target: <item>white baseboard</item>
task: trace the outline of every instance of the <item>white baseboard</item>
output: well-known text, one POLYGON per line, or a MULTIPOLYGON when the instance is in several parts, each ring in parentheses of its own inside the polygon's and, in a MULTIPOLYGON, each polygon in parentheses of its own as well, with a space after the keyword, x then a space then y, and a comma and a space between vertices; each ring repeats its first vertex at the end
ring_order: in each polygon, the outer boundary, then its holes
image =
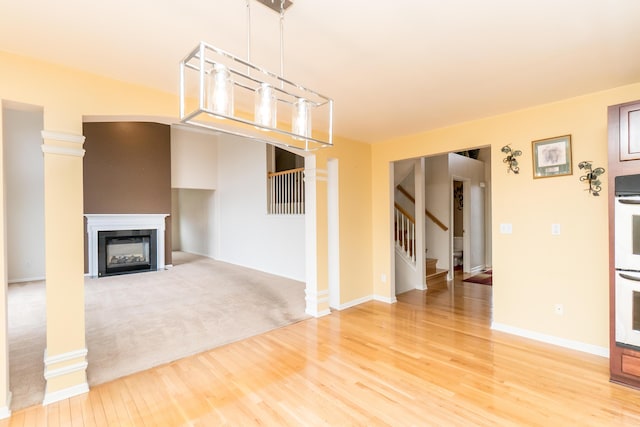
POLYGON ((397 302, 395 296, 392 298, 375 295, 369 295, 364 297, 360 298, 341 304, 337 309, 342 310, 350 308, 370 301, 376 301, 383 302, 388 304, 392 304, 397 302))
POLYGON ((46 280, 44 276, 39 276, 35 277, 19 278, 9 279, 7 283, 9 284, 20 283, 31 282, 42 281, 46 280))
POLYGON ((44 406, 85 393, 89 392, 89 387, 87 382, 81 384, 51 393, 46 392, 42 405, 44 406))
POLYGON ((373 295, 373 300, 386 303, 389 304, 393 304, 397 302, 395 295, 392 297, 386 297, 378 295, 373 295))
POLYGON ((313 317, 318 318, 331 314, 331 310, 329 309, 325 309, 327 310, 315 311, 316 312, 305 311, 305 313, 313 317))
POLYGON ((492 322, 490 329, 507 333, 558 346, 591 354, 609 358, 609 349, 605 347, 597 346, 576 341, 561 338, 536 332, 499 323, 492 322))
POLYGON ((470 270, 469 274, 475 274, 480 273, 487 270, 489 268, 485 266, 475 266, 477 267, 474 267, 470 270))
POLYGON ((2 407, 0 407, 0 419, 6 419, 11 417, 11 411, 10 409, 12 397, 12 393, 10 392, 9 391, 6 406, 2 407))
POLYGON ((342 310, 350 308, 373 300, 373 296, 369 294, 369 296, 364 297, 350 301, 340 305, 341 306, 337 307, 338 310, 342 310))

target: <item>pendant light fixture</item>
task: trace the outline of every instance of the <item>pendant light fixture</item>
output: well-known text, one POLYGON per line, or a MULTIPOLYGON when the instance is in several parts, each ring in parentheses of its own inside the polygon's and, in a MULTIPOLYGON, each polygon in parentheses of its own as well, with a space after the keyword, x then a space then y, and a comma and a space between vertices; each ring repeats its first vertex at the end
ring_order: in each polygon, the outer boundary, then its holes
POLYGON ((234 91, 231 75, 227 67, 222 64, 215 64, 208 76, 207 81, 208 85, 207 92, 207 108, 220 115, 228 116, 232 116, 234 111, 233 97, 234 91))
POLYGON ((292 124, 292 131, 293 133, 302 137, 309 137, 311 134, 311 106, 307 100, 303 98, 299 98, 296 102, 293 109, 292 124))
POLYGON ((275 128, 277 123, 277 100, 274 89, 269 83, 262 83, 256 90, 254 117, 255 122, 263 127, 268 127, 275 128))
POLYGON ((280 14, 280 73, 276 74, 252 63, 250 59, 251 47, 250 2, 254 0, 245 0, 247 9, 247 58, 243 59, 203 41, 180 62, 180 119, 182 123, 274 144, 305 150, 312 150, 332 145, 333 111, 333 100, 303 86, 284 79, 284 42, 283 31, 285 10, 293 3, 288 0, 256 0, 280 14))

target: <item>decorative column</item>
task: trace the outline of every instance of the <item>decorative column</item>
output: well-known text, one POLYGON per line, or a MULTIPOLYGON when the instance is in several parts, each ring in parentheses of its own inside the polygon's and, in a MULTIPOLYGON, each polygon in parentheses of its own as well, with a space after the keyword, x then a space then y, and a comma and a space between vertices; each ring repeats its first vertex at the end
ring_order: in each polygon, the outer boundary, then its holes
MULTIPOLYGON (((5 195, 4 176, 0 174, 0 281, 2 288, 0 295, 0 419, 8 418, 11 414, 10 408, 11 402, 11 393, 9 387, 9 359, 7 295, 8 290, 6 249, 6 232, 5 228, 6 221, 4 205, 5 203, 5 195)), ((0 165, 4 164, 3 157, 4 153, 2 109, 2 102, 0 99, 0 165)))
POLYGON ((416 289, 423 290, 427 289, 426 280, 426 263, 427 249, 425 244, 426 240, 425 192, 425 157, 414 160, 414 177, 415 199, 415 211, 414 215, 416 222, 416 244, 415 248, 416 252, 416 272, 418 276, 418 280, 416 283, 416 289))
POLYGON ((306 252, 306 313, 315 317, 319 317, 330 314, 328 280, 328 241, 327 204, 327 169, 318 169, 316 155, 305 156, 305 208, 306 252))
POLYGON ((44 356, 46 387, 44 405, 68 398, 89 391, 86 374, 87 362, 87 352, 85 338, 83 202, 83 176, 84 136, 66 133, 42 131, 44 160, 45 234, 46 312, 46 336, 47 346, 44 356))

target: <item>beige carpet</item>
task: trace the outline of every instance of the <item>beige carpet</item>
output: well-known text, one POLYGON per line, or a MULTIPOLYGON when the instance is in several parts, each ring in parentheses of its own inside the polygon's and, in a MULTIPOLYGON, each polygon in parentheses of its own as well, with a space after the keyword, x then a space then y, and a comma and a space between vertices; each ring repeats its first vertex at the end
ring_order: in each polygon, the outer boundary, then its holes
MULTIPOLYGON (((166 271, 144 273, 85 280, 86 331, 88 354, 88 380, 90 385, 96 385, 218 346, 254 335, 307 318, 304 300, 304 283, 176 251, 173 256, 174 267, 166 271)), ((43 281, 9 285, 10 388, 13 394, 12 406, 14 410, 42 402, 44 396, 43 359, 45 344, 45 294, 43 281)))

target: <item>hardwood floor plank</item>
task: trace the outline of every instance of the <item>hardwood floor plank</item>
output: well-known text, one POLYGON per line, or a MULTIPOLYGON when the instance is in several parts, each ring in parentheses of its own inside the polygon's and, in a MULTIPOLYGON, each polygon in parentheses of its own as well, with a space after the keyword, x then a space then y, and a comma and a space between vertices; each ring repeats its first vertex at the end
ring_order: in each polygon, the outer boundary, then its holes
POLYGON ((92 409, 94 419, 96 427, 101 427, 108 426, 108 424, 103 404, 101 399, 100 392, 94 389, 91 389, 87 396, 89 400, 88 404, 92 409))
POLYGON ((491 287, 457 281, 452 290, 412 291, 399 295, 397 304, 370 302, 318 319, 311 319, 92 388, 88 395, 50 405, 40 410, 35 407, 16 412, 9 422, 0 422, 0 426, 52 426, 76 424, 106 426, 211 426, 265 425, 270 426, 324 426, 345 425, 390 426, 402 425, 475 426, 610 426, 640 425, 640 391, 609 383, 608 359, 521 338, 490 329, 491 287))

